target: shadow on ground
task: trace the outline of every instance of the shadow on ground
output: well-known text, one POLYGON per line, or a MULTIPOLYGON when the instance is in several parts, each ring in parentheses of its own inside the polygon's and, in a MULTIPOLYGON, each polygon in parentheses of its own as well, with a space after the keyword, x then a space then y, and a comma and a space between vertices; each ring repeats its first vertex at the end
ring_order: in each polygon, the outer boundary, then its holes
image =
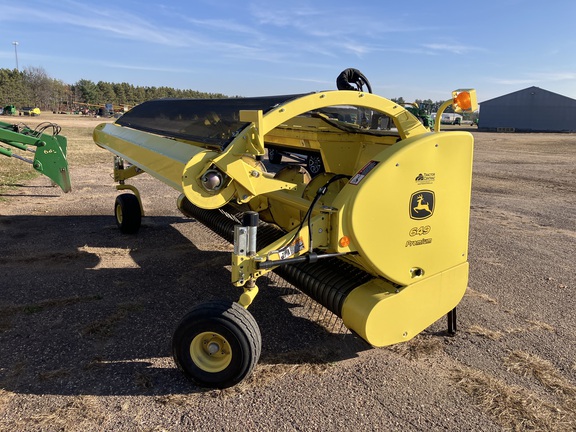
MULTIPOLYGON (((110 216, 24 216, 0 216, 0 278, 2 297, 0 301, 0 387, 10 391, 29 394, 90 395, 117 395, 190 393, 203 390, 191 385, 176 368, 172 360, 170 346, 172 333, 180 319, 195 304, 217 298, 236 300, 241 292, 230 284, 230 273, 226 267, 230 261, 229 246, 217 237, 198 229, 196 222, 176 217, 147 217, 138 236, 121 236, 110 216), (195 242, 204 245, 202 250, 195 245, 194 233, 199 233, 213 241, 210 248, 205 248, 206 240, 195 242)), ((332 334, 316 323, 292 313, 303 305, 284 301, 290 290, 278 287, 271 279, 261 278, 259 295, 250 310, 260 325, 263 340, 261 365, 312 363, 321 365, 352 357, 366 347, 350 334, 332 334)))

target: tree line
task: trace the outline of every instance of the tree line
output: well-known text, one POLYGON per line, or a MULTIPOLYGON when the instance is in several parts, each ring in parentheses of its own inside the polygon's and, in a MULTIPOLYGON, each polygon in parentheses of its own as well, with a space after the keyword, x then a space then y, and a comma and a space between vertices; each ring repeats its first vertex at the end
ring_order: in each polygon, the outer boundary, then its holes
POLYGON ((90 80, 82 79, 73 84, 67 84, 60 80, 51 78, 44 69, 35 67, 28 67, 21 71, 14 69, 0 69, 0 108, 10 105, 14 105, 18 108, 27 107, 37 107, 42 110, 58 112, 71 111, 88 108, 95 109, 111 103, 115 108, 131 107, 148 100, 162 98, 221 98, 227 96, 217 93, 209 93, 192 90, 184 90, 167 87, 153 87, 137 86, 127 83, 113 83, 101 81, 96 83, 90 80))
MULTIPOLYGON (((60 80, 51 78, 42 67, 27 67, 21 71, 14 69, 0 69, 0 108, 10 105, 14 105, 19 109, 23 107, 37 107, 44 111, 65 112, 81 110, 94 110, 111 103, 116 111, 129 108, 148 100, 163 98, 222 98, 228 96, 218 93, 208 93, 189 89, 185 90, 163 86, 159 87, 137 86, 127 83, 113 83, 101 81, 96 83, 90 80, 82 79, 73 84, 67 84, 60 80)), ((428 112, 435 112, 444 101, 418 100, 414 101, 425 106, 428 112)), ((399 104, 405 104, 403 97, 390 99, 399 104)), ((447 108, 446 112, 452 112, 451 108, 447 108)))

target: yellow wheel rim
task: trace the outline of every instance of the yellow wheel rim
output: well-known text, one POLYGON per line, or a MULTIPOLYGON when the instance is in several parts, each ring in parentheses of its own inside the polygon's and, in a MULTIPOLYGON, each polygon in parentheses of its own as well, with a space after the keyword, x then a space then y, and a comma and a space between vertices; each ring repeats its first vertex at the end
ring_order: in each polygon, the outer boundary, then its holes
POLYGON ((232 354, 230 346, 226 339, 219 334, 212 332, 204 332, 197 335, 192 341, 190 345, 190 356, 195 365, 206 372, 213 373, 221 372, 229 366, 232 358, 232 354))
POLYGON ((122 208, 121 205, 117 205, 116 208, 116 218, 117 220, 121 225, 123 218, 122 208))

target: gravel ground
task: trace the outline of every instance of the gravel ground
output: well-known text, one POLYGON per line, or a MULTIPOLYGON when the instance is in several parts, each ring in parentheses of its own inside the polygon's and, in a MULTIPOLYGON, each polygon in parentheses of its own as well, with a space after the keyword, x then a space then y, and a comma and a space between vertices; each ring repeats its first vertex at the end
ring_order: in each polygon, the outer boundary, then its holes
MULTIPOLYGON (((0 430, 136 430, 261 431, 422 430, 487 431, 510 430, 576 430, 576 333, 574 255, 576 232, 576 136, 567 134, 497 134, 473 132, 476 142, 471 220, 469 289, 458 309, 459 331, 455 337, 447 337, 442 319, 408 343, 373 350, 347 332, 338 321, 276 277, 264 281, 251 311, 262 329, 262 357, 251 378, 228 390, 205 390, 191 385, 175 367, 170 353, 170 337, 181 317, 196 303, 218 298, 237 299, 238 293, 229 280, 230 246, 193 220, 184 218, 175 207, 176 192, 144 174, 132 181, 141 191, 146 214, 139 236, 120 236, 111 213, 116 193, 111 177, 112 163, 102 163, 101 149, 84 150, 88 159, 71 166, 73 192, 64 195, 42 177, 0 192, 0 430)), ((62 135, 67 135, 68 120, 64 118, 62 135)))

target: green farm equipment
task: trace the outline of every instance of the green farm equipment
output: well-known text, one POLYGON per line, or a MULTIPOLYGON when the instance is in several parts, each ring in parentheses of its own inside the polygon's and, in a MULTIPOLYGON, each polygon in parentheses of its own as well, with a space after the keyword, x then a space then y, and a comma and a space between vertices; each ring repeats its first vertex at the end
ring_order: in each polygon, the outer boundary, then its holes
POLYGON ((67 141, 65 137, 59 134, 61 129, 58 125, 51 123, 42 123, 33 129, 21 124, 12 124, 0 122, 0 155, 15 158, 31 164, 35 170, 48 177, 65 192, 69 192, 71 188, 67 158, 67 141), (14 150, 34 153, 34 159, 28 158, 14 152, 14 150))
POLYGON ((16 115, 17 110, 16 109, 14 105, 8 105, 4 107, 2 111, 2 114, 7 115, 16 115))
POLYGON ((404 108, 420 120, 421 123, 427 128, 433 130, 434 128, 434 121, 430 113, 430 104, 419 103, 421 104, 415 102, 411 103, 405 103, 404 108))

